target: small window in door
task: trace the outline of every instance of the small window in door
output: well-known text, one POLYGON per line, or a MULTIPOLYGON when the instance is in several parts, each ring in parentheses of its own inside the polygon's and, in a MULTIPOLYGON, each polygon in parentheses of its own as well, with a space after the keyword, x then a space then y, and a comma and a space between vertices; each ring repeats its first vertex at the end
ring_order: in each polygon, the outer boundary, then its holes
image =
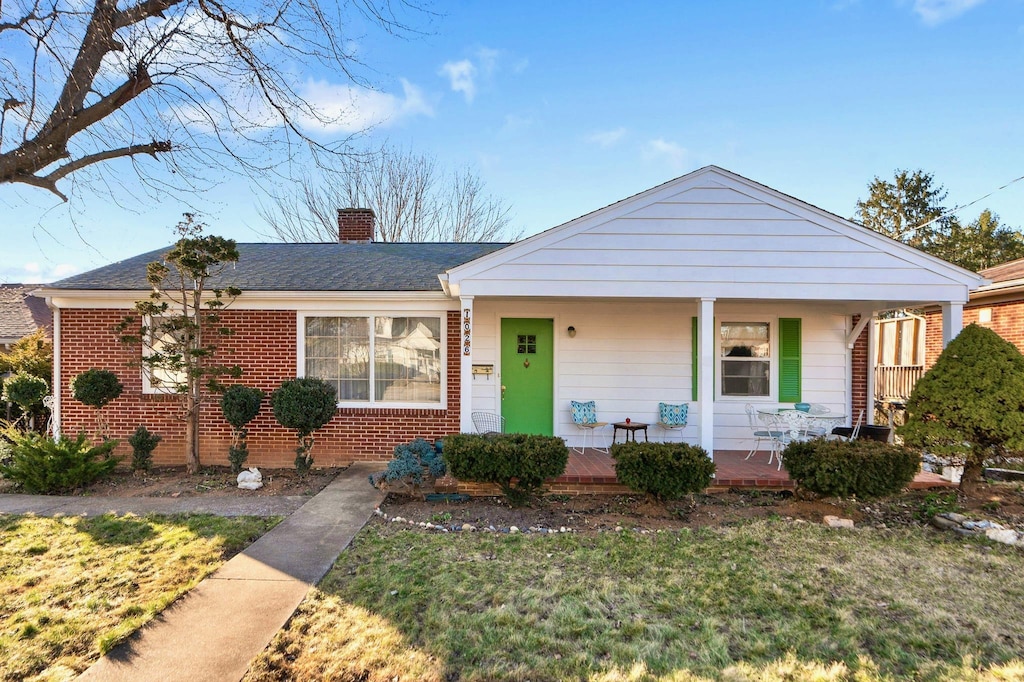
POLYGON ((536 335, 517 335, 517 354, 536 354, 536 335))

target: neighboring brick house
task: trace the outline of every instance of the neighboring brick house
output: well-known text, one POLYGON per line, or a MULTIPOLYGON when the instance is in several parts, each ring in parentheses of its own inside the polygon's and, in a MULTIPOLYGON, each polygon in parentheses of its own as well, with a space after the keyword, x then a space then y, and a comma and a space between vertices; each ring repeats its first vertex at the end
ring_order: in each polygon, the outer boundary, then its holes
MULTIPOLYGON (((243 367, 243 382, 268 391, 298 374, 331 381, 339 397, 337 416, 317 434, 314 455, 320 465, 389 459, 394 445, 418 436, 432 438, 474 429, 473 411, 502 415, 510 431, 550 434, 580 444, 584 434, 573 421, 571 403, 594 400, 600 421, 658 422, 659 403, 689 403, 689 425, 681 437, 708 450, 749 450, 753 442, 746 405, 762 409, 800 402, 820 403, 848 422, 869 403, 869 323, 874 311, 937 304, 946 309, 945 339, 957 333, 961 306, 984 279, 732 172, 711 165, 512 244, 374 243, 372 213, 357 208, 339 211, 339 244, 239 244, 240 261, 220 277, 244 292, 223 316, 236 333, 221 344, 222 361, 243 367)), ((165 437, 154 456, 159 464, 181 463, 184 433, 174 397, 152 390, 138 366, 141 349, 120 344, 111 328, 148 292, 144 267, 165 252, 157 250, 55 283, 43 290, 55 312, 57 415, 62 432, 92 428, 92 413, 69 396, 69 379, 92 366, 117 371, 126 391, 106 409, 113 437, 124 438, 141 424, 165 437)), ((251 465, 290 466, 294 458, 294 436, 277 425, 266 406, 248 431, 251 465)), ((210 403, 201 411, 201 450, 204 463, 226 464, 230 429, 210 403)), ((650 440, 668 437, 651 426, 650 440)))
POLYGON ((45 330, 47 338, 52 338, 52 314, 44 299, 31 294, 39 285, 11 284, 2 284, 0 288, 0 351, 8 351, 13 343, 41 328, 45 330))
MULTIPOLYGON (((1019 259, 983 270, 979 274, 991 282, 973 291, 963 311, 963 326, 975 323, 991 329, 1024 352, 1024 259, 1019 259)), ((926 368, 931 367, 942 351, 941 334, 941 311, 933 308, 925 311, 926 322, 925 343, 925 358, 926 368)))

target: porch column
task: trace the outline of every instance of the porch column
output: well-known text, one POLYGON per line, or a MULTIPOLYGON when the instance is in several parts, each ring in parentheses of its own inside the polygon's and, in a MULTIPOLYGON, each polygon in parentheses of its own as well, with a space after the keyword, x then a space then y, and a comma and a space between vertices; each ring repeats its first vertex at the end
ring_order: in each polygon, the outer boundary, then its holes
POLYGON ((942 316, 942 345, 944 349, 959 333, 963 327, 963 303, 956 303, 950 302, 941 304, 942 316))
POLYGON ((714 356, 715 340, 714 317, 714 298, 700 298, 698 309, 698 392, 698 403, 700 419, 700 446, 705 449, 713 461, 714 453, 714 356))
POLYGON ((460 336, 459 343, 461 347, 460 358, 460 432, 465 433, 473 433, 473 428, 471 411, 472 401, 472 340, 473 296, 460 296, 461 309, 460 336))

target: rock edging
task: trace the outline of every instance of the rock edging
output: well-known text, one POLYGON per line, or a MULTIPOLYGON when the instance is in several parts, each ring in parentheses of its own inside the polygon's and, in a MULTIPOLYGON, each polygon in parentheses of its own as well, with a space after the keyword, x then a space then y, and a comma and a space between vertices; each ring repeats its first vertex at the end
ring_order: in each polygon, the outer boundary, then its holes
POLYGON ((933 517, 930 522, 932 526, 942 530, 948 530, 966 537, 985 537, 996 542, 1014 546, 1019 545, 1024 546, 1024 536, 1016 530, 988 520, 972 520, 962 514, 951 513, 941 513, 933 517))

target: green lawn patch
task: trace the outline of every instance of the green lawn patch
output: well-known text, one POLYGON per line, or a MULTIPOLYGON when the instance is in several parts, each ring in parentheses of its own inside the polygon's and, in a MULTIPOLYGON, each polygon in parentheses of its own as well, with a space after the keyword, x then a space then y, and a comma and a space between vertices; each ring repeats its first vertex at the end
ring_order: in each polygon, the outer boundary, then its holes
POLYGON ((31 516, 0 516, 0 680, 21 680, 34 677, 47 680, 70 679, 226 561, 281 520, 247 517, 223 518, 206 515, 134 517, 105 515, 93 518, 74 517, 42 518, 31 516))
POLYGON ((630 532, 581 535, 432 534, 375 523, 367 527, 251 669, 247 680, 311 679, 390 680, 726 680, 1024 679, 1024 664, 1016 659, 1024 649, 1024 554, 1018 549, 947 537, 916 528, 837 531, 814 525, 777 520, 711 529, 642 535, 630 532))

